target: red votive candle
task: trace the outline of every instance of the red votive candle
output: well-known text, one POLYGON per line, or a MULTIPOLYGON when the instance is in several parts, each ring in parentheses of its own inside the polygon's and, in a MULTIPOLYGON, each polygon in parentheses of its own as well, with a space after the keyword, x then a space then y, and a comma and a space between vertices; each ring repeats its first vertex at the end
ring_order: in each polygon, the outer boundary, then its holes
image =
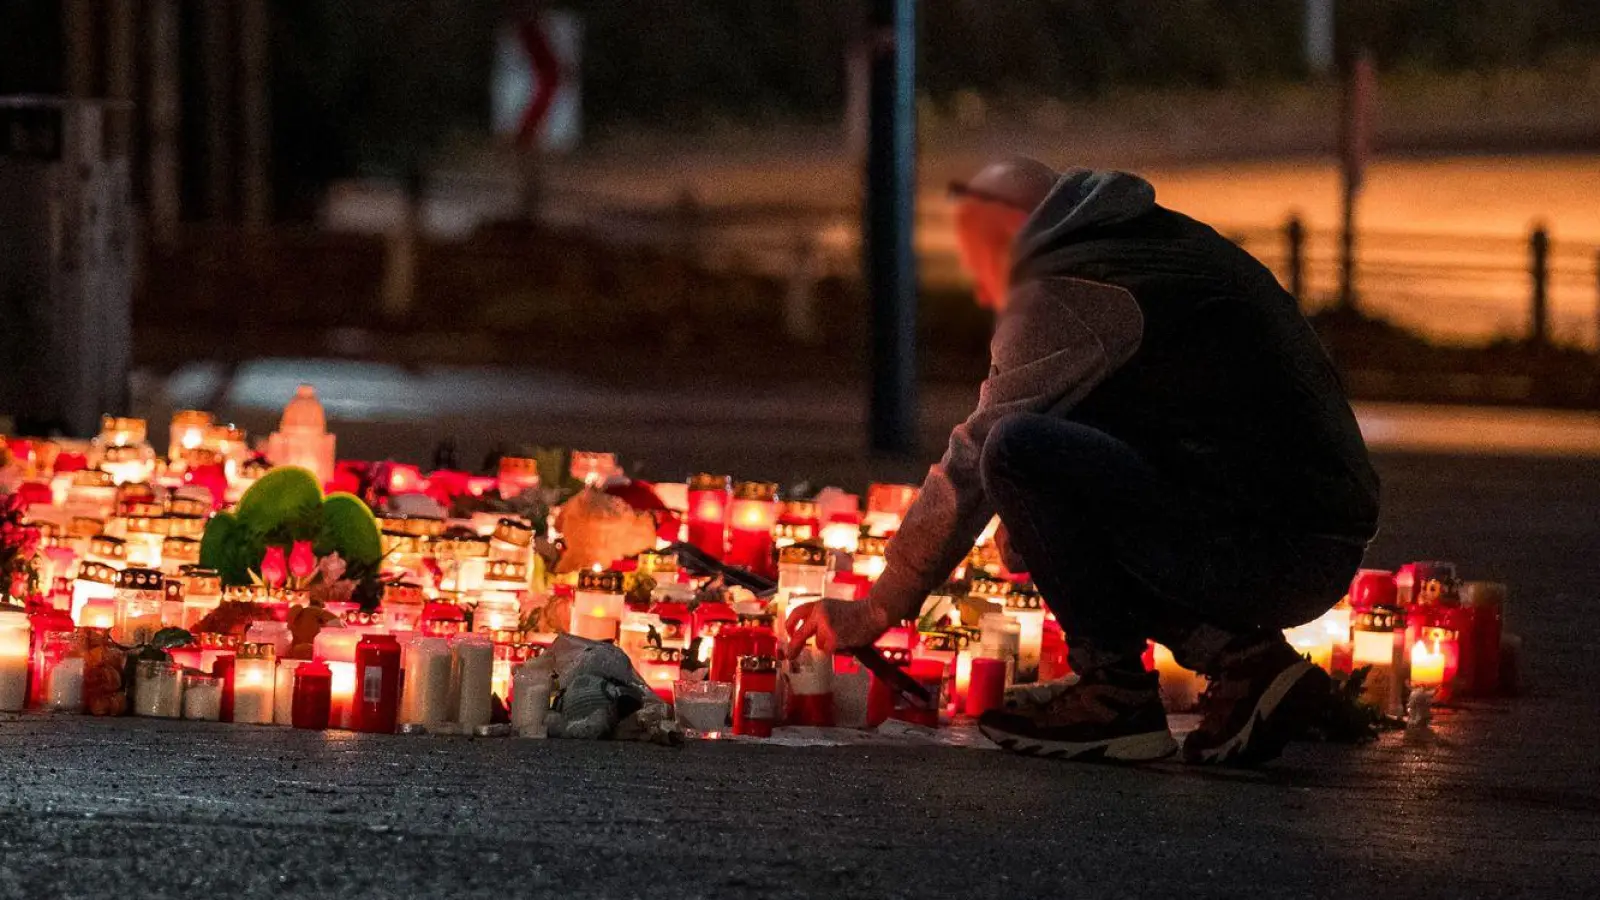
POLYGON ((232 652, 223 655, 219 655, 213 662, 211 675, 222 677, 222 685, 218 720, 222 722, 233 722, 235 691, 235 656, 232 652))
POLYGON ((776 657, 776 637, 771 616, 742 616, 737 625, 725 625, 715 634, 711 664, 710 681, 735 682, 740 658, 747 656, 776 657))
POLYGON ((735 690, 733 717, 733 733, 770 738, 778 716, 777 667, 775 659, 770 656, 746 656, 740 660, 735 690))
POLYGON ((1387 607, 1397 605, 1397 588, 1394 574, 1385 570, 1362 569, 1358 571, 1351 584, 1349 591, 1349 597, 1352 610, 1356 612, 1368 611, 1377 605, 1387 607))
POLYGON ((325 730, 329 727, 331 706, 332 673, 327 664, 320 661, 304 662, 294 670, 291 715, 292 724, 296 729, 325 730))
POLYGON ((1461 640, 1463 691, 1479 696, 1496 695, 1500 688, 1501 646, 1503 627, 1503 608, 1507 591, 1504 584, 1485 582, 1467 582, 1462 589, 1462 601, 1466 618, 1461 640))
POLYGON ((392 634, 368 634, 361 638, 356 651, 357 693, 352 705, 353 728, 357 731, 375 733, 391 733, 395 731, 401 685, 400 646, 392 634))
POLYGON ((990 710, 1003 707, 1007 672, 1007 667, 1005 661, 984 657, 977 657, 972 660, 971 674, 966 697, 966 715, 975 718, 990 710))
POLYGON ((776 496, 778 485, 767 482, 739 482, 733 488, 733 499, 729 508, 729 535, 726 561, 731 564, 741 566, 759 574, 771 576, 775 574, 773 554, 774 547, 773 528, 776 522, 777 510, 776 496))
POLYGON ((729 502, 729 477, 720 475, 698 474, 690 478, 688 484, 688 508, 686 512, 687 537, 689 544, 721 560, 726 551, 727 525, 727 509, 729 502))

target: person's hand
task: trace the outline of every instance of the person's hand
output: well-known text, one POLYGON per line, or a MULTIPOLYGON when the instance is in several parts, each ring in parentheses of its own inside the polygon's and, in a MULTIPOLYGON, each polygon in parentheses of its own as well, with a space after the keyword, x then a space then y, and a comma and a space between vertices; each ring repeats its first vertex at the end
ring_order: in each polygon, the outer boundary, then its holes
POLYGON ((786 627, 789 638, 787 656, 793 661, 813 636, 818 647, 824 654, 871 646, 889 628, 889 617, 886 611, 872 601, 850 601, 835 599, 822 599, 798 607, 788 617, 786 627))

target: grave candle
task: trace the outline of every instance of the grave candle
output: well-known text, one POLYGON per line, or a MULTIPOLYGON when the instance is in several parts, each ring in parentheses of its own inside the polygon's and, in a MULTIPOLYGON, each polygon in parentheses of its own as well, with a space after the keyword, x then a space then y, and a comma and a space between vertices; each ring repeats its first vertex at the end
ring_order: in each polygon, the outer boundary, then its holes
POLYGON ((642 653, 638 669, 641 677, 657 696, 664 702, 670 704, 674 702, 674 685, 681 675, 682 652, 679 648, 647 647, 642 653))
POLYGON ((622 573, 610 570, 587 570, 580 572, 572 606, 570 630, 575 636, 602 641, 617 639, 621 620, 625 607, 622 573))
POLYGON ((1402 714, 1406 697, 1403 653, 1404 613, 1399 607, 1379 605, 1358 613, 1353 626, 1352 659, 1355 668, 1370 667, 1363 689, 1363 698, 1391 716, 1402 714))
POLYGON ((356 689, 355 652, 361 636, 356 629, 323 627, 313 642, 313 658, 327 665, 331 675, 329 727, 348 728, 353 701, 356 689))
POLYGON ((1155 670, 1158 674, 1160 693, 1168 710, 1176 712, 1184 712, 1194 709, 1205 686, 1205 679, 1196 673, 1181 666, 1175 659, 1170 649, 1158 642, 1154 647, 1155 670))
POLYGON ((835 513, 821 529, 821 539, 826 549, 853 554, 856 550, 861 534, 861 518, 859 514, 847 512, 843 513, 835 513))
POLYGON ((277 662, 277 667, 274 679, 273 724, 288 726, 293 724, 294 671, 309 661, 304 660, 279 658, 277 662))
POLYGON ((223 687, 221 679, 215 676, 194 672, 186 672, 183 678, 183 718, 187 720, 204 721, 218 721, 220 716, 221 696, 223 687))
POLYGON ((1504 584, 1478 581, 1465 583, 1462 589, 1462 603, 1467 615, 1465 630, 1461 638, 1461 650, 1464 676, 1470 675, 1470 681, 1465 681, 1462 686, 1466 691, 1481 697, 1496 694, 1500 686, 1501 647, 1503 627, 1503 611, 1507 590, 1504 584))
POLYGON ((62 659, 51 666, 48 671, 48 685, 44 701, 45 706, 54 711, 68 713, 81 713, 84 707, 83 692, 83 684, 85 671, 85 659, 81 656, 71 656, 62 659))
POLYGON ((182 709, 181 669, 174 663, 156 660, 142 660, 137 663, 134 690, 134 715, 174 719, 180 716, 182 709))
POLYGON ((233 722, 257 725, 272 724, 273 718, 276 684, 275 679, 276 650, 270 643, 246 643, 241 646, 234 663, 233 722))
POLYGON ((476 728, 490 724, 493 658, 493 644, 486 636, 475 634, 460 634, 451 638, 450 642, 459 675, 459 701, 456 722, 469 733, 476 728))
POLYGON ((1016 586, 1004 596, 1005 613, 1018 624, 1018 650, 1017 681, 1026 683, 1037 681, 1041 654, 1046 611, 1042 596, 1030 583, 1016 586))
POLYGON ((455 712, 453 697, 454 665, 449 643, 445 638, 413 636, 404 643, 402 650, 402 664, 403 670, 401 706, 398 721, 403 724, 418 724, 427 727, 453 720, 455 712))
POLYGON ((146 568, 128 568, 119 573, 115 597, 117 606, 117 620, 112 633, 113 639, 122 644, 129 645, 145 643, 162 627, 162 605, 164 597, 164 578, 158 570, 146 568))
POLYGON ((501 498, 509 500, 520 495, 525 491, 539 488, 540 478, 537 459, 524 457, 504 456, 500 459, 496 484, 501 498))
POLYGON ((323 730, 329 727, 331 718, 331 697, 332 675, 328 665, 315 660, 302 665, 295 670, 292 715, 292 726, 299 729, 323 730))
POLYGON ((25 706, 27 695, 31 640, 31 627, 28 616, 19 608, 0 608, 0 711, 21 711, 25 706))
POLYGON ((777 484, 766 482, 740 482, 734 485, 732 502, 729 511, 729 538, 727 560, 730 564, 742 566, 760 574, 768 575, 772 574, 773 530, 777 514, 777 484))
POLYGON ((209 412, 194 410, 180 410, 172 415, 169 433, 169 445, 168 460, 178 461, 183 458, 185 451, 198 449, 203 446, 208 428, 213 424, 213 416, 209 412))
POLYGON ((520 737, 545 737, 545 720, 549 707, 553 684, 552 672, 547 665, 528 662, 516 668, 513 677, 511 712, 512 725, 520 737))
POLYGON ((852 570, 854 574, 875 582, 882 574, 886 567, 886 558, 887 538, 867 535, 859 537, 856 543, 856 548, 852 562, 852 570))
POLYGON ((915 485, 877 483, 869 485, 867 496, 867 512, 863 520, 871 534, 886 535, 897 531, 904 516, 916 499, 919 489, 915 485))
POLYGON ((118 570, 111 565, 103 562, 85 560, 80 566, 72 587, 71 614, 76 624, 110 628, 115 624, 116 608, 115 599, 118 570), (111 611, 110 621, 101 624, 85 621, 85 610, 90 603, 98 601, 102 604, 98 609, 104 609, 108 604, 111 611))
POLYGON ((1008 666, 1005 661, 984 656, 972 658, 970 687, 966 690, 964 708, 967 716, 976 718, 993 709, 1003 706, 1008 666))
POLYGON ((396 727, 401 685, 401 648, 392 634, 372 633, 363 636, 356 650, 356 664, 360 691, 354 701, 353 724, 355 730, 372 733, 393 733, 396 727))
POLYGON ((777 696, 777 667, 775 659, 769 656, 746 656, 740 659, 736 681, 733 715, 733 733, 769 738, 778 719, 777 696))
POLYGON ((723 475, 697 474, 690 478, 688 484, 688 506, 686 521, 688 543, 720 560, 726 551, 726 529, 727 509, 730 501, 729 478, 723 475))
POLYGON ((1413 687, 1424 687, 1443 690, 1446 680, 1446 656, 1436 643, 1430 644, 1423 640, 1418 640, 1412 647, 1410 653, 1410 678, 1413 687))
POLYGON ((815 544, 796 544, 779 549, 778 554, 778 588, 781 593, 802 593, 820 597, 825 593, 827 585, 827 550, 815 544))

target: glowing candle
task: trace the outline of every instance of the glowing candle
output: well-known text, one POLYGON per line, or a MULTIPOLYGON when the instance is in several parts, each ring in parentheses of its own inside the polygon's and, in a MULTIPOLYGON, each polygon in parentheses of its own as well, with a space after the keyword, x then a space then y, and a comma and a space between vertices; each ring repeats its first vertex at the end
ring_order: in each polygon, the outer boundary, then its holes
POLYGON ((418 630, 421 626, 425 604, 422 588, 417 584, 406 582, 396 582, 385 586, 381 604, 382 621, 387 630, 398 633, 418 630))
POLYGON ((0 711, 20 711, 24 707, 27 697, 28 678, 31 644, 31 626, 28 616, 19 609, 0 609, 0 711))
POLYGON ((187 672, 183 678, 183 718, 188 720, 207 721, 219 721, 220 715, 223 680, 219 677, 201 673, 187 672))
POLYGON ((96 599, 85 603, 77 620, 78 624, 82 627, 110 630, 116 626, 117 612, 117 605, 115 601, 110 599, 96 599))
POLYGON ((1410 657, 1410 678, 1413 686, 1439 689, 1444 685, 1446 678, 1446 658, 1436 641, 1431 645, 1419 639, 1411 648, 1410 657))
POLYGON ((277 669, 274 677, 273 716, 274 724, 286 726, 293 725, 292 712, 294 677, 296 669, 301 665, 310 661, 297 659, 281 659, 277 660, 277 669))
POLYGON ((797 593, 820 596, 827 590, 827 549, 814 544, 795 544, 778 550, 778 587, 780 592, 797 593))
POLYGON ((549 707, 553 684, 552 671, 548 666, 530 662, 516 668, 513 676, 514 686, 512 694, 511 711, 512 724, 519 736, 541 738, 545 736, 545 720, 549 707))
POLYGON ((852 563, 852 571, 857 575, 875 582, 886 568, 886 555, 887 539, 873 536, 861 536, 858 540, 852 563))
POLYGON ((196 410, 180 410, 172 416, 169 432, 169 446, 168 459, 174 461, 182 460, 186 451, 199 449, 203 446, 208 429, 213 423, 213 416, 207 412, 196 410))
POLYGON ((164 598, 164 578, 158 570, 144 568, 128 568, 119 573, 115 597, 117 615, 112 634, 114 640, 125 645, 146 643, 162 626, 162 606, 164 598))
POLYGON ((155 660, 142 660, 137 663, 134 687, 134 714, 140 716, 177 719, 182 713, 182 687, 180 667, 170 662, 155 660))
POLYGON ((867 496, 867 512, 863 520, 872 535, 885 535, 897 531, 904 516, 918 495, 919 490, 915 485, 877 483, 869 485, 867 496))
POLYGON ((682 651, 676 648, 651 647, 644 650, 641 657, 639 668, 639 674, 663 702, 670 704, 674 701, 674 686, 681 674, 682 651))
POLYGON ((362 632, 352 628, 324 627, 315 638, 313 645, 313 656, 315 660, 326 663, 331 674, 329 727, 348 729, 357 680, 355 668, 355 654, 362 632))
POLYGON ((622 572, 586 570, 579 573, 577 589, 574 594, 570 631, 576 636, 596 640, 616 640, 625 607, 622 572))
POLYGON ((1387 714, 1398 715, 1403 711, 1405 701, 1404 680, 1404 658, 1402 654, 1404 627, 1404 613, 1399 607, 1378 605, 1356 614, 1353 630, 1352 655, 1354 668, 1370 667, 1363 688, 1363 698, 1387 714))
POLYGON ((720 559, 726 551, 727 508, 729 503, 729 477, 721 475, 698 474, 689 479, 687 492, 688 506, 686 517, 688 542, 702 551, 720 559))
POLYGON ((835 515, 820 530, 822 542, 827 549, 848 553, 855 553, 861 533, 861 523, 859 514, 844 513, 835 515))
POLYGON ((1037 680, 1042 649, 1044 623, 1046 612, 1042 597, 1032 585, 1019 585, 1005 595, 1005 612, 1019 625, 1019 641, 1016 680, 1025 683, 1037 680))
POLYGON ((777 510, 776 496, 778 485, 767 482, 740 482, 734 486, 732 502, 729 511, 729 538, 727 560, 730 564, 742 566, 760 574, 772 574, 773 528, 776 522, 777 510))
POLYGON ((262 725, 273 723, 276 687, 275 676, 276 650, 270 643, 244 643, 235 657, 233 722, 262 725))
POLYGON ((193 630, 200 621, 218 607, 222 600, 222 589, 220 576, 215 570, 192 567, 181 573, 177 580, 181 585, 181 597, 183 606, 182 627, 193 630))
POLYGON ((1169 648, 1158 643, 1154 645, 1155 670, 1158 674, 1160 693, 1167 709, 1174 712, 1184 712, 1194 709, 1198 703, 1199 695, 1205 689, 1206 680, 1196 673, 1181 666, 1175 659, 1169 648))
POLYGON ((402 724, 417 724, 425 726, 435 726, 454 719, 455 711, 452 701, 454 670, 449 642, 445 638, 414 636, 405 640, 402 647, 402 695, 398 721, 402 724))

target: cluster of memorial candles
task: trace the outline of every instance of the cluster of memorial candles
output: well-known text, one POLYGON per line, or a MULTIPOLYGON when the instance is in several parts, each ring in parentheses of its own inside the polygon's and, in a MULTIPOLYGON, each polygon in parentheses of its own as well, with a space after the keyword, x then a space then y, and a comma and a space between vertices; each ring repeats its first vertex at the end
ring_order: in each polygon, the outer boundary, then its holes
MULTIPOLYGON (((541 734, 555 685, 549 666, 537 662, 557 634, 525 630, 529 612, 555 599, 570 602, 567 630, 582 638, 617 642, 641 677, 695 732, 766 736, 778 725, 875 727, 891 717, 933 727, 973 717, 1002 703, 1006 686, 1069 676, 1065 637, 1037 591, 1023 577, 1003 572, 993 542, 982 538, 949 585, 930 598, 920 623, 892 629, 878 646, 941 701, 938 710, 919 709, 844 655, 828 658, 811 647, 795 663, 779 662, 786 613, 822 597, 863 600, 884 565, 884 548, 917 491, 906 485, 871 485, 865 500, 832 488, 809 500, 779 500, 778 485, 704 474, 652 488, 666 507, 681 513, 683 539, 709 554, 777 580, 775 600, 707 601, 665 547, 568 576, 547 576, 533 553, 535 525, 525 520, 484 514, 459 522, 420 517, 380 517, 386 553, 383 600, 375 612, 338 602, 307 652, 296 652, 287 619, 306 594, 282 587, 227 588, 195 563, 206 517, 231 501, 261 472, 241 464, 244 435, 186 411, 173 419, 170 464, 155 456, 140 420, 107 418, 102 436, 86 445, 12 440, 12 454, 25 464, 27 515, 45 534, 36 558, 47 599, 39 611, 0 610, 0 710, 38 709, 385 732, 541 734), (241 634, 195 633, 196 642, 134 664, 129 685, 103 659, 107 648, 138 645, 165 627, 196 628, 226 600, 248 600, 271 614, 241 634), (132 697, 126 711, 96 702, 108 684, 132 697), (221 474, 211 487, 185 475, 203 465, 219 465, 221 474), (628 587, 642 573, 656 584, 647 599, 628 587)), ((1293 646, 1336 675, 1367 667, 1366 696, 1386 712, 1401 715, 1412 687, 1432 688, 1438 702, 1497 692, 1505 587, 1461 580, 1449 562, 1418 562, 1393 571, 1362 570, 1345 600, 1318 620, 1285 632, 1293 646)), ((303 388, 265 448, 272 462, 299 464, 328 479, 336 468, 319 407, 303 388)), ((496 476, 461 478, 466 490, 510 496, 539 484, 533 460, 508 457, 496 476)), ((1191 707, 1203 682, 1154 645, 1146 664, 1159 671, 1169 707, 1191 707)), ((617 470, 610 453, 574 453, 573 475, 602 484, 617 470)), ((432 476, 398 465, 389 475, 393 491, 420 490, 432 476)))

